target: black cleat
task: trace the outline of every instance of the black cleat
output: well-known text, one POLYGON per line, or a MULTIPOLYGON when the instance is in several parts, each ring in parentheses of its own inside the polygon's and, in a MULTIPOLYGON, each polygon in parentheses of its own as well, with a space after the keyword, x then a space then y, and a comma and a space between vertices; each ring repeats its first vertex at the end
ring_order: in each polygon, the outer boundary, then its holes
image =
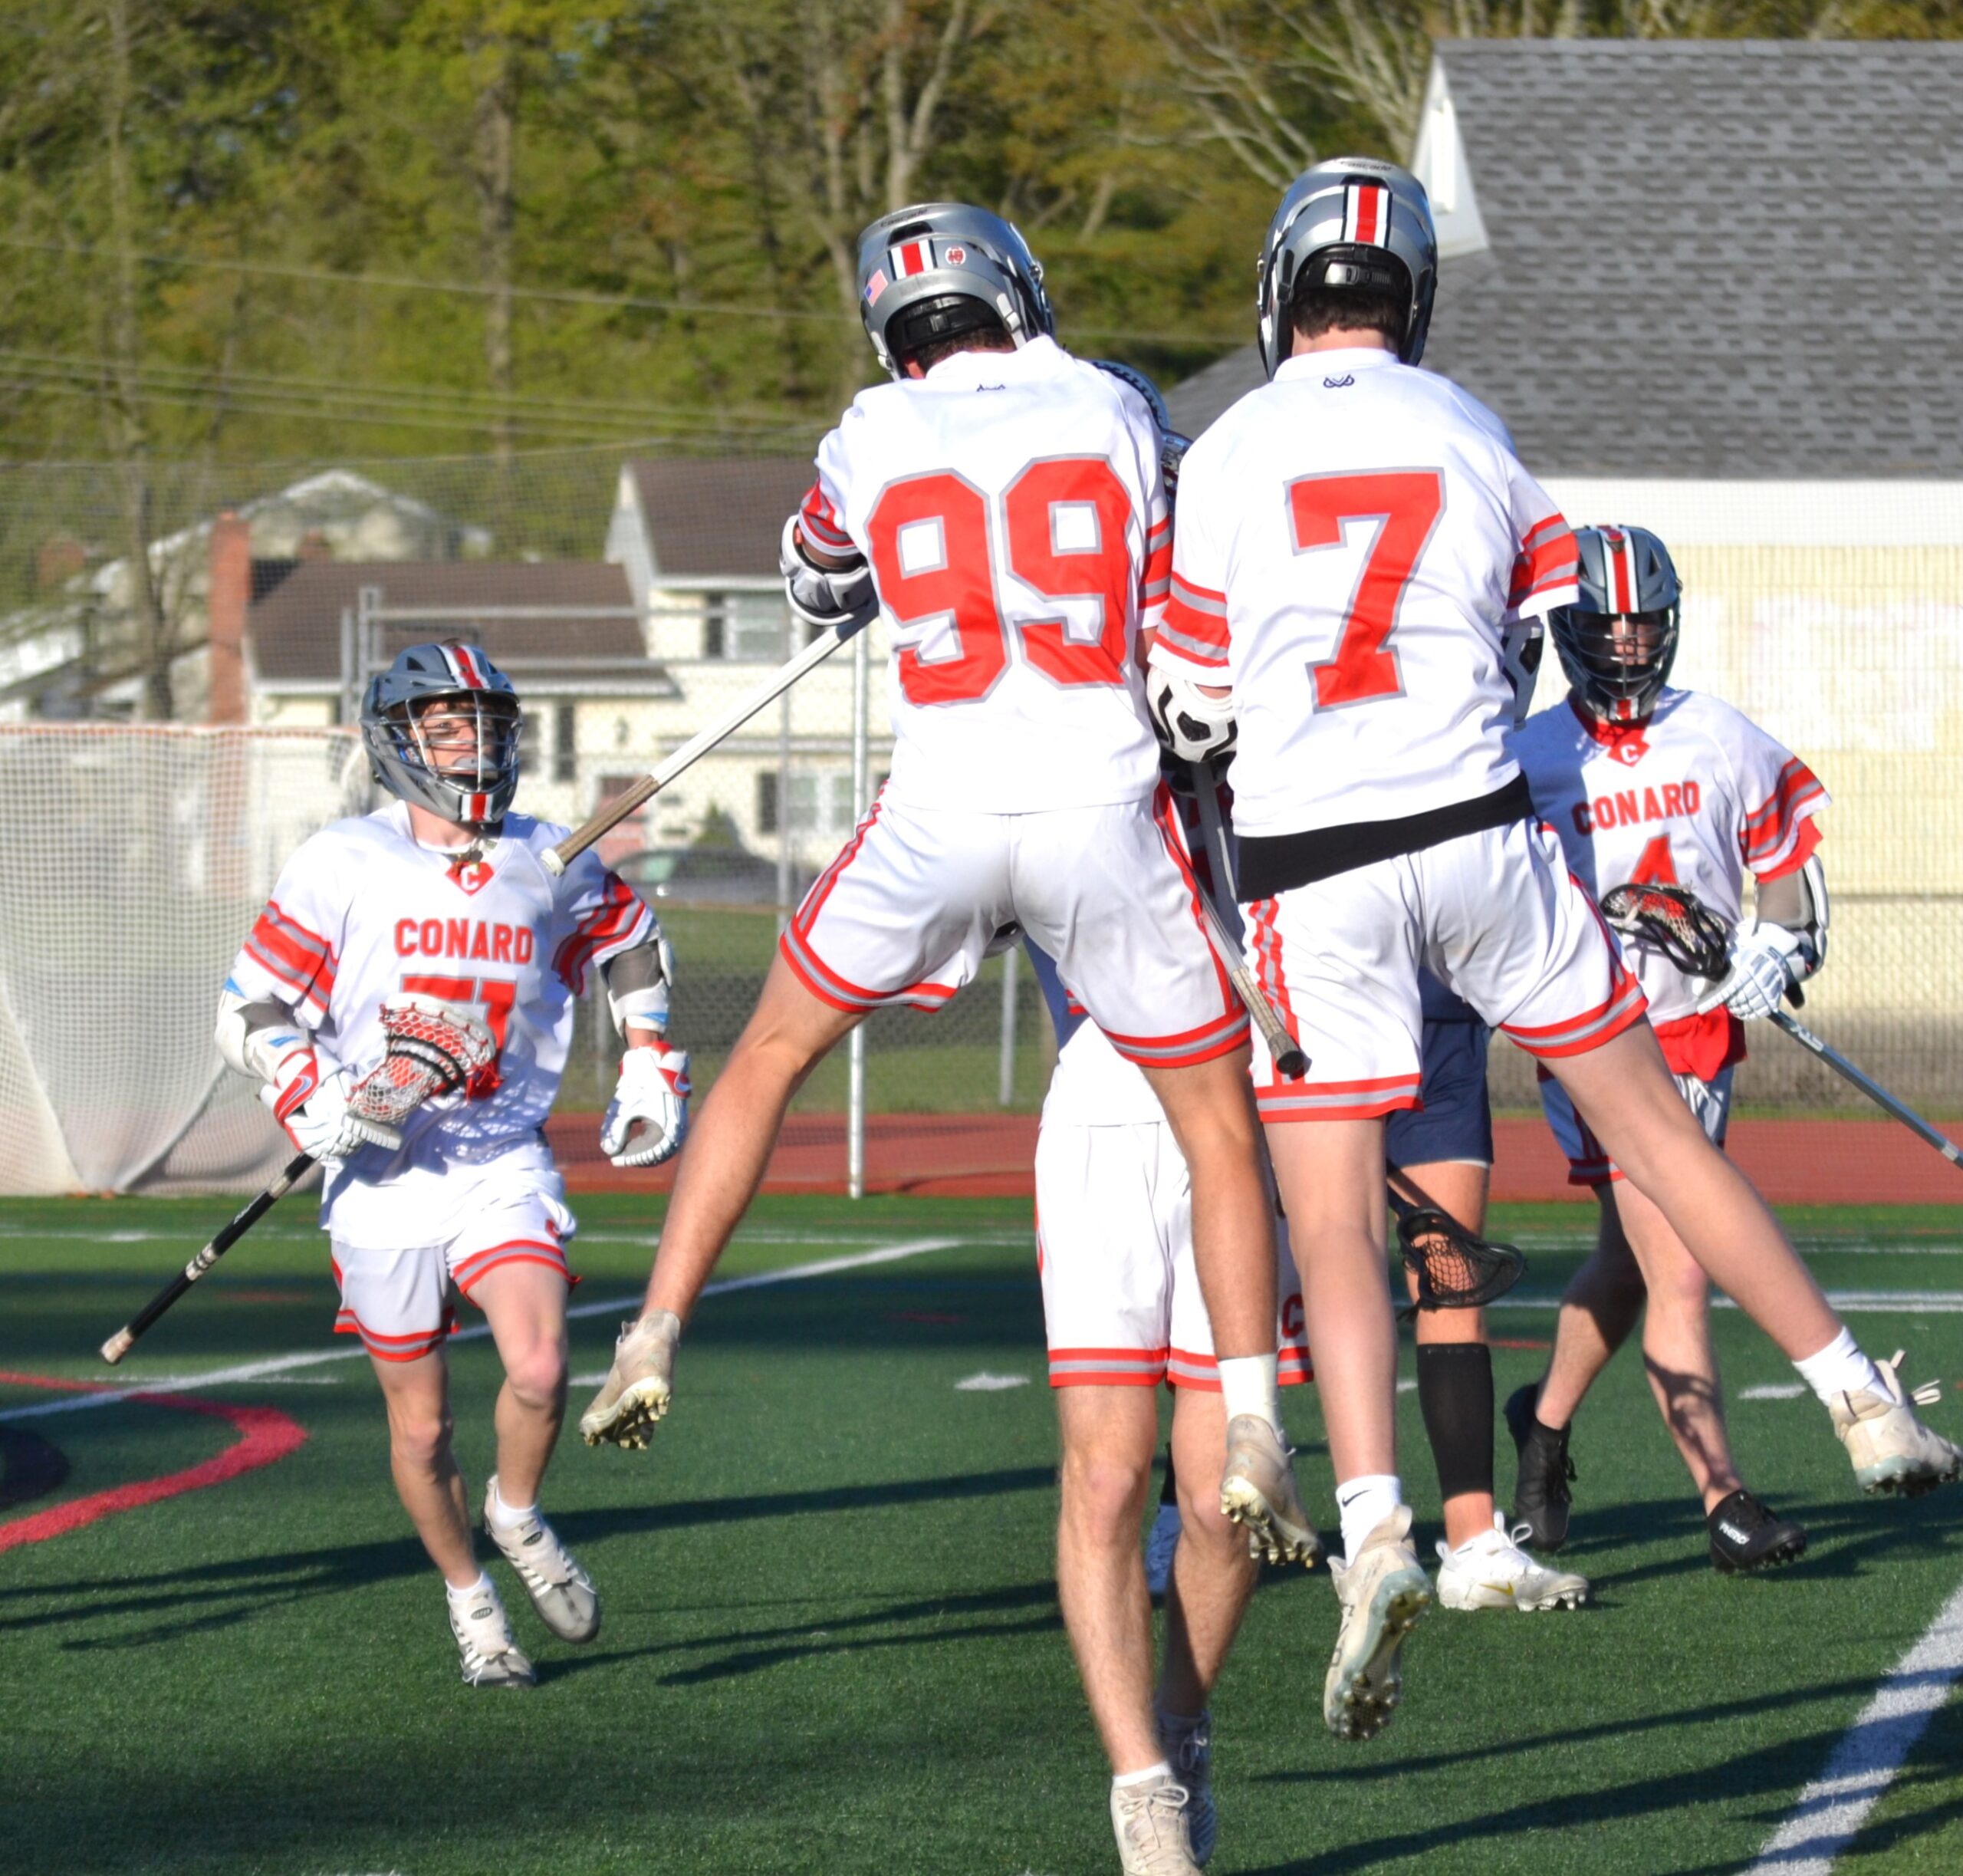
POLYGON ((1516 1391, 1506 1401, 1503 1412, 1517 1449, 1518 1462, 1511 1515, 1514 1522, 1527 1526, 1532 1548, 1552 1554, 1563 1549, 1568 1532, 1571 1497, 1568 1485, 1577 1476, 1567 1451, 1569 1429, 1551 1430, 1538 1421, 1534 1410, 1537 1400, 1538 1384, 1529 1384, 1516 1391))
POLYGON ((1771 1568, 1796 1560, 1805 1552, 1809 1541, 1804 1528, 1794 1521, 1777 1516, 1748 1491, 1741 1489, 1724 1498, 1707 1516, 1712 1563, 1721 1573, 1728 1574, 1771 1568))

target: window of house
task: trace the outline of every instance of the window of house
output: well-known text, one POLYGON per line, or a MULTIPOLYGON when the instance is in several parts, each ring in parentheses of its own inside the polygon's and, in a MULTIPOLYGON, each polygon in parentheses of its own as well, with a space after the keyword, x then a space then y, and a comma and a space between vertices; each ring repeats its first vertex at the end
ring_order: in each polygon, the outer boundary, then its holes
POLYGON ((556 782, 569 782, 577 778, 577 759, 576 706, 564 701, 554 706, 551 759, 551 778, 556 782))
POLYGON ((705 595, 703 655, 707 659, 737 661, 779 661, 786 656, 785 603, 781 594, 774 591, 711 592, 705 595))
POLYGON ((789 826, 793 832, 829 836, 849 834, 853 826, 852 777, 848 769, 792 773, 789 781, 789 826))
POLYGON ((760 836, 774 835, 779 830, 778 774, 774 770, 764 770, 756 773, 755 824, 760 836))

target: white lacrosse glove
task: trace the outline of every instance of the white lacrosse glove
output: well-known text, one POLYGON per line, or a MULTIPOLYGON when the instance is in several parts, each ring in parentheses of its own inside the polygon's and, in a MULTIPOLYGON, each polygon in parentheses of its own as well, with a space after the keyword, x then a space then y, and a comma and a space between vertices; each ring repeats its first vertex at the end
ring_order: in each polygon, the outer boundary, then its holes
POLYGON ((781 538, 780 564, 791 611, 812 627, 830 630, 849 623, 863 627, 876 616, 879 607, 871 568, 862 557, 850 566, 834 569, 816 566, 806 556, 797 530, 797 515, 788 518, 781 538))
POLYGON ((400 1133, 382 1123, 360 1117, 350 1109, 350 1096, 353 1079, 350 1071, 311 1043, 302 1042, 284 1051, 273 1064, 273 1081, 260 1091, 260 1098, 288 1133, 297 1150, 317 1160, 344 1160, 364 1144, 376 1144, 393 1151, 403 1144, 400 1133))
POLYGON ((1233 750, 1238 734, 1231 696, 1211 696, 1199 684, 1180 673, 1154 665, 1146 673, 1146 701, 1152 726, 1163 749, 1179 762, 1194 765, 1222 762, 1233 750))
POLYGON ((1764 1019, 1782 1007, 1787 993, 1813 973, 1817 962, 1804 936, 1777 924, 1760 922, 1734 939, 1728 974, 1708 992, 1698 1005, 1699 1014, 1723 1005, 1743 1021, 1764 1019))
POLYGON ((619 1081, 603 1121, 600 1139, 602 1150, 616 1166, 630 1168, 656 1165, 671 1157, 682 1146, 686 1131, 689 1090, 688 1053, 658 1044, 630 1048, 623 1054, 619 1081), (629 1144, 636 1123, 644 1124, 644 1130, 629 1144))

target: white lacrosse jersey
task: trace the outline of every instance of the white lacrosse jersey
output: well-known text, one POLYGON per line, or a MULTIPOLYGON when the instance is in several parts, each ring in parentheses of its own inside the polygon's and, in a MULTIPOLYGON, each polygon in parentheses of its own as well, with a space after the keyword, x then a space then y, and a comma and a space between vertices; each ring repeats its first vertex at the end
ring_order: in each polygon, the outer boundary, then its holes
POLYGON ((313 835, 293 854, 234 963, 228 987, 250 1000, 270 999, 291 1009, 324 1049, 359 1076, 383 1057, 380 1003, 393 992, 420 992, 465 1006, 487 1023, 498 1045, 494 1086, 467 1100, 461 1091, 428 1102, 407 1117, 400 1153, 367 1146, 329 1173, 322 1200, 322 1226, 344 1242, 378 1248, 416 1248, 453 1235, 446 1175, 530 1146, 544 1159, 539 1133, 558 1090, 574 1022, 573 1005, 591 969, 617 953, 645 942, 656 929, 653 913, 590 849, 555 878, 541 857, 567 831, 512 813, 484 859, 467 867, 413 838, 406 805, 398 800, 367 816, 340 820, 313 835))
POLYGON ((1502 661, 1502 628, 1512 618, 1540 615, 1577 597, 1575 541, 1554 502, 1520 464, 1501 421, 1455 385, 1373 347, 1297 354, 1217 420, 1192 446, 1181 466, 1172 592, 1151 658, 1204 683, 1231 685, 1239 737, 1233 773, 1237 833, 1258 839, 1419 816, 1496 795, 1518 774, 1505 744, 1514 701, 1502 661))
POLYGON ((935 364, 922 380, 880 384, 862 392, 817 452, 817 480, 799 515, 804 536, 820 550, 863 552, 870 565, 893 646, 887 688, 895 740, 889 798, 909 808, 1012 814, 1144 798, 1156 784, 1159 763, 1135 652, 1139 632, 1156 622, 1170 580, 1171 532, 1153 416, 1134 389, 1039 337, 1012 353, 962 351, 935 364))
MULTIPOLYGON (((1555 830, 1570 869, 1596 899, 1626 883, 1679 884, 1731 923, 1741 916, 1744 874, 1774 879, 1803 865, 1820 838, 1812 817, 1830 802, 1827 791, 1808 766, 1732 706, 1704 693, 1666 687, 1650 717, 1640 725, 1606 726, 1570 700, 1533 717, 1512 736, 1513 751, 1527 776, 1537 813, 1555 830)), ((1653 946, 1626 941, 1623 947, 1649 1001, 1651 1015, 1674 1070, 1707 1078, 1742 1054, 1739 1025, 1720 1009, 1696 1019, 1695 1006, 1708 984, 1686 976, 1653 946)))

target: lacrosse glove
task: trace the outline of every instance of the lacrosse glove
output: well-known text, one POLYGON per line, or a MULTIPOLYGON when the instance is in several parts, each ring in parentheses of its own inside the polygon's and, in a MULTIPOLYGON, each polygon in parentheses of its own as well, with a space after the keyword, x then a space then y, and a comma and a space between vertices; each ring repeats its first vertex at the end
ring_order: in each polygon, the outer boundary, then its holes
POLYGON ((1738 936, 1734 944, 1729 973, 1702 1001, 1700 1013, 1723 1005, 1743 1021, 1763 1020, 1782 1007, 1787 995, 1812 974, 1818 960, 1804 936, 1777 924, 1761 922, 1738 936))
POLYGON ((382 1123, 360 1117, 350 1109, 350 1096, 353 1078, 350 1071, 310 1042, 300 1042, 283 1052, 273 1064, 271 1082, 261 1089, 260 1098, 287 1132, 297 1150, 317 1160, 344 1160, 364 1144, 380 1145, 393 1152, 403 1144, 400 1133, 382 1123))
POLYGON ((657 1044, 627 1049, 623 1058, 619 1081, 602 1123, 601 1148, 616 1166, 629 1168, 658 1165, 680 1149, 686 1132, 690 1088, 687 1052, 657 1044), (643 1131, 634 1136, 636 1124, 643 1124, 643 1131))

